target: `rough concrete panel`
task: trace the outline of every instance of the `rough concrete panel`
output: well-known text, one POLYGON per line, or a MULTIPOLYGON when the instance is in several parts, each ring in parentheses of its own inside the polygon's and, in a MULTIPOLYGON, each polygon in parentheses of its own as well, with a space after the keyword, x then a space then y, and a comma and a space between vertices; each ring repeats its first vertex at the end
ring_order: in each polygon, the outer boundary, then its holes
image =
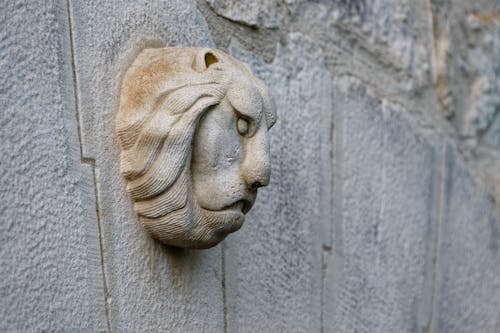
POLYGON ((334 206, 333 253, 327 256, 324 286, 324 304, 323 323, 325 332, 416 332, 427 324, 431 302, 432 266, 434 223, 434 205, 435 185, 439 167, 438 159, 439 141, 433 136, 415 134, 415 129, 403 114, 405 110, 374 97, 365 85, 350 77, 337 79, 335 93, 334 206))
POLYGON ((252 53, 246 52, 234 41, 229 51, 244 62, 248 63, 256 75, 263 79, 273 92, 277 107, 278 121, 270 131, 272 171, 270 186, 260 189, 256 204, 241 230, 225 240, 225 282, 228 332, 316 332, 320 331, 321 299, 321 250, 323 241, 329 242, 324 226, 329 225, 330 193, 330 167, 331 85, 330 73, 325 70, 323 55, 312 41, 298 34, 291 34, 287 39, 287 46, 279 45, 274 62, 268 65, 252 53))
POLYGON ((17 332, 98 331, 107 329, 93 175, 90 166, 82 164, 80 157, 72 74, 67 12, 66 6, 60 2, 46 1, 33 1, 26 3, 7 1, 0 5, 0 98, 0 170, 0 332, 17 332))
POLYGON ((190 251, 172 250, 151 239, 141 227, 126 194, 124 181, 119 173, 119 148, 114 134, 115 128, 114 122, 119 94, 120 78, 124 70, 143 46, 173 46, 178 45, 211 46, 212 42, 205 23, 191 1, 150 1, 146 3, 87 1, 76 1, 71 4, 71 15, 79 98, 79 109, 82 126, 83 148, 86 157, 95 158, 98 183, 98 199, 103 233, 105 270, 108 292, 107 303, 112 330, 119 332, 160 331, 179 332, 221 332, 224 326, 221 261, 221 247, 203 251, 190 251))
POLYGON ((227 0, 206 0, 212 9, 218 14, 228 19, 253 27, 276 28, 280 27, 280 17, 281 2, 274 0, 245 0, 241 1, 227 0))
POLYGON ((484 191, 476 187, 454 148, 449 144, 446 151, 446 174, 444 190, 443 217, 440 234, 440 257, 437 305, 434 332, 500 332, 500 219, 495 211, 490 198, 484 191))

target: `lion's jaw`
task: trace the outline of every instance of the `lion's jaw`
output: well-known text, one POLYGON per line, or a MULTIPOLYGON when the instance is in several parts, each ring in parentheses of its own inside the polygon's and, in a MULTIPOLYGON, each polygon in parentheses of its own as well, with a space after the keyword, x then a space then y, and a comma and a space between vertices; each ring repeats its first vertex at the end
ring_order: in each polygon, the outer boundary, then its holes
POLYGON ((167 245, 178 247, 199 248, 197 249, 209 248, 216 245, 221 241, 229 234, 238 230, 244 222, 245 218, 243 211, 243 203, 239 202, 232 206, 218 211, 209 210, 202 208, 192 196, 189 191, 188 197, 185 206, 166 215, 156 218, 149 218, 144 216, 140 216, 140 220, 145 229, 156 239, 167 245))

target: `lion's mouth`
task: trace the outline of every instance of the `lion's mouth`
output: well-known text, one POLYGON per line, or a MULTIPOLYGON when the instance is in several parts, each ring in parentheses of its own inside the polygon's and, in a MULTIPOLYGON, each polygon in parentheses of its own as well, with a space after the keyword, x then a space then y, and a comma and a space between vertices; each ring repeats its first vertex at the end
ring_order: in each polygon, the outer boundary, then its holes
POLYGON ((223 211, 232 212, 236 212, 240 213, 247 214, 252 207, 253 205, 255 196, 250 196, 250 198, 249 198, 245 196, 244 197, 229 204, 223 206, 219 208, 211 207, 201 206, 199 207, 208 211, 217 212, 225 212, 223 211))
POLYGON ((233 210, 241 211, 244 214, 248 213, 248 212, 251 208, 253 204, 250 200, 245 199, 241 199, 227 206, 223 207, 220 211, 233 210))

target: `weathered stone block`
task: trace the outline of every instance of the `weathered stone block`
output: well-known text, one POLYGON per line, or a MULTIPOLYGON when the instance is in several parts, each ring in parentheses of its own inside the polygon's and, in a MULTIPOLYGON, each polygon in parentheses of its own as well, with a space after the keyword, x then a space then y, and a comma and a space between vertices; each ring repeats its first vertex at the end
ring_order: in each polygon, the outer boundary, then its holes
POLYGON ((460 95, 459 86, 463 83, 467 84, 465 96, 457 96, 459 105, 456 123, 459 127, 460 133, 464 136, 471 136, 477 145, 486 146, 494 148, 500 147, 500 24, 500 12, 494 11, 490 12, 478 12, 469 14, 459 19, 462 29, 452 29, 453 38, 456 43, 449 52, 455 61, 457 68, 453 68, 456 73, 454 77, 457 81, 453 88, 455 94, 460 95))
POLYGON ((320 39, 323 47, 332 53, 331 61, 340 66, 339 70, 343 71, 347 68, 354 66, 354 71, 369 78, 376 74, 383 78, 387 73, 390 81, 395 79, 398 83, 398 87, 383 87, 390 90, 409 91, 428 83, 429 78, 431 42, 429 31, 432 22, 429 13, 429 5, 424 2, 389 0, 372 0, 336 1, 314 2, 296 0, 298 1, 287 1, 287 7, 293 15, 296 29, 320 39))
POLYGON ((280 26, 281 12, 281 2, 274 0, 245 0, 241 1, 227 0, 206 0, 212 9, 218 14, 230 20, 244 24, 252 27, 277 28, 280 26))
POLYGON ((473 1, 457 0, 452 3, 444 1, 433 1, 435 50, 433 70, 439 96, 445 112, 458 135, 460 148, 466 158, 475 169, 475 175, 480 178, 483 186, 498 199, 500 194, 500 127, 500 7, 497 1, 473 1))
POLYGON ((489 196, 475 185, 451 143, 446 150, 446 171, 443 208, 440 236, 440 244, 437 289, 437 305, 435 313, 434 332, 500 332, 500 219, 496 213, 489 196))
POLYGON ((432 277, 431 267, 434 239, 434 202, 439 165, 438 161, 439 141, 435 137, 417 133, 402 108, 376 98, 363 83, 350 77, 338 78, 335 91, 334 208, 333 252, 326 256, 327 268, 324 285, 324 304, 323 323, 325 331, 338 332, 415 332, 418 328, 426 325, 429 315, 425 310, 429 309, 432 277))
POLYGON ((91 166, 81 163, 76 118, 66 3, 47 1, 26 2, 1 2, 0 7, 0 92, 0 262, 0 332, 15 332, 98 331, 107 329, 100 250, 93 177, 91 166))

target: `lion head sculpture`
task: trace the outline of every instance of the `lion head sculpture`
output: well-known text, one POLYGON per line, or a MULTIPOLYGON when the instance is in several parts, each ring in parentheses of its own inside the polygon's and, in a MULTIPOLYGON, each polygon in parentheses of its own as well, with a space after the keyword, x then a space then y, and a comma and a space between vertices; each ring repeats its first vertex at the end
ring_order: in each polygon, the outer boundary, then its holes
POLYGON ((248 67, 222 51, 203 48, 153 48, 143 50, 127 70, 122 81, 119 110, 116 119, 116 129, 121 151, 121 172, 127 183, 127 191, 142 224, 152 237, 170 246, 193 248, 207 248, 216 245, 230 233, 239 229, 256 198, 257 188, 269 184, 270 164, 268 131, 276 121, 275 108, 267 89, 261 81, 254 77, 248 67))

